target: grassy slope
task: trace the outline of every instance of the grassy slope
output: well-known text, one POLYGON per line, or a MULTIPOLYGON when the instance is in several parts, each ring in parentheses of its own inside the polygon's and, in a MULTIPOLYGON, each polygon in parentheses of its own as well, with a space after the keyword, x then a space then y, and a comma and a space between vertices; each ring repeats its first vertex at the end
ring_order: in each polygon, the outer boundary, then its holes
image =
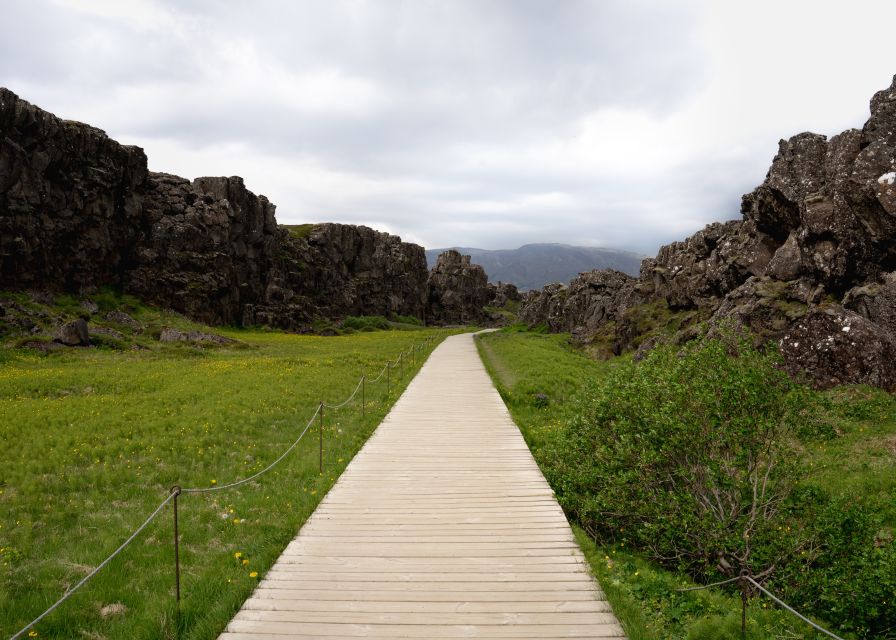
MULTIPOLYGON (((180 344, 155 346, 153 350, 70 349, 44 356, 23 350, 3 350, 0 366, 0 636, 7 637, 39 613, 113 550, 163 499, 172 485, 207 486, 248 476, 272 462, 306 424, 320 399, 336 404, 350 394, 362 373, 375 376, 387 361, 437 331, 386 331, 327 338, 256 331, 227 330, 218 332, 241 341, 235 347, 204 349, 180 344)), ((181 498, 182 609, 180 638, 214 639, 376 426, 409 379, 412 367, 405 366, 405 378, 386 395, 384 381, 367 387, 368 413, 362 421, 357 403, 327 414, 324 445, 325 473, 319 476, 316 429, 274 471, 239 489, 181 498)), ((167 509, 142 536, 37 629, 42 638, 175 638, 175 623, 171 509, 167 509), (126 613, 102 616, 101 608, 118 602, 126 606, 126 613)), ((155 317, 160 322, 189 327, 183 319, 155 317)), ((145 310, 140 320, 149 325, 158 312, 145 310)))
MULTIPOLYGON (((717 589, 679 594, 673 590, 689 583, 684 577, 657 567, 642 556, 619 547, 599 547, 579 529, 576 536, 631 639, 740 638, 740 600, 717 589)), ((501 394, 540 464, 545 464, 538 452, 562 423, 567 410, 563 401, 578 392, 587 377, 599 377, 613 362, 598 363, 570 349, 565 336, 505 332, 483 336, 477 340, 482 356, 501 394), (535 394, 546 394, 549 402, 538 399, 535 394)), ((896 449, 896 420, 890 402, 852 402, 881 395, 860 388, 831 392, 832 417, 840 437, 814 445, 808 456, 805 483, 817 483, 825 488, 870 501, 881 509, 890 528, 896 523, 896 476, 893 472, 896 449)), ((816 638, 808 628, 783 613, 771 609, 768 601, 754 601, 749 608, 749 638, 816 638)))

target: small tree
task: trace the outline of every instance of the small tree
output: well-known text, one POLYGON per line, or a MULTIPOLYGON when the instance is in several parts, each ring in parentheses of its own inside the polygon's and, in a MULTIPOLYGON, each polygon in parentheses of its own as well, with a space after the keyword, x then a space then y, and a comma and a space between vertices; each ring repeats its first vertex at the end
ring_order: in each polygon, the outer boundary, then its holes
POLYGON ((551 472, 561 502, 592 535, 604 541, 625 542, 650 552, 656 559, 699 574, 737 575, 742 570, 760 578, 772 571, 781 555, 793 552, 793 537, 780 535, 777 519, 780 507, 793 488, 798 461, 791 438, 800 418, 794 398, 800 392, 780 368, 777 354, 757 351, 748 340, 727 336, 714 339, 706 338, 682 347, 658 347, 640 363, 618 367, 603 381, 589 386, 574 417, 557 442, 551 472))

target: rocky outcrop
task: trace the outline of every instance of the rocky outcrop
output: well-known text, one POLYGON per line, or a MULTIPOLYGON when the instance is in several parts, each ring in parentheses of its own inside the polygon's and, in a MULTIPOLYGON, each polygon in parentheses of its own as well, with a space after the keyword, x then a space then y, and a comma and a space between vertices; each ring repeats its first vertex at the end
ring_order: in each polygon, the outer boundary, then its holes
POLYGON ((54 340, 67 346, 85 346, 90 344, 89 330, 87 322, 83 319, 79 319, 65 323, 58 327, 54 335, 54 340))
MULTIPOLYGON (((583 274, 567 287, 553 285, 525 299, 519 315, 528 322, 584 336, 615 330, 617 348, 634 347, 644 334, 630 323, 625 309, 642 303, 661 304, 671 313, 696 310, 713 324, 730 323, 748 327, 761 339, 779 341, 789 371, 805 371, 821 386, 846 383, 866 383, 896 389, 896 373, 891 365, 892 344, 896 337, 896 157, 896 77, 891 87, 876 94, 871 101, 871 116, 862 129, 849 130, 831 139, 807 132, 782 141, 763 184, 742 198, 742 220, 711 224, 688 239, 662 247, 656 257, 644 261, 637 282, 626 282, 605 271, 603 276, 583 274), (599 283, 583 289, 583 279, 599 283)), ((694 334, 692 326, 674 338, 694 334)))
POLYGON ((508 305, 508 303, 518 303, 521 299, 520 293, 516 285, 500 281, 496 284, 489 283, 488 286, 490 301, 488 306, 502 308, 508 305))
POLYGON ((896 271, 885 275, 878 281, 853 288, 844 296, 843 303, 845 307, 858 313, 872 322, 879 325, 896 336, 896 271))
POLYGON ((615 320, 631 305, 642 300, 635 288, 638 280, 621 272, 613 270, 595 270, 581 274, 567 286, 557 283, 546 286, 540 294, 529 294, 520 311, 520 320, 531 325, 543 325, 555 332, 571 332, 592 333, 604 324, 615 320))
POLYGON ((22 100, 6 89, 0 87, 0 282, 5 289, 41 288, 49 286, 71 290, 120 281, 127 249, 134 245, 142 227, 143 201, 147 185, 146 157, 140 148, 120 145, 107 137, 103 131, 81 123, 62 120, 22 100))
POLYGON ((244 323, 294 328, 312 320, 311 310, 321 317, 338 318, 353 315, 411 316, 422 319, 426 308, 428 290, 425 254, 421 246, 403 242, 398 237, 366 227, 337 224, 317 224, 304 235, 293 235, 282 229, 279 245, 280 251, 268 276, 263 298, 259 303, 248 306, 244 311, 244 323))
MULTIPOLYGON (((91 126, 62 120, 22 100, 6 89, 0 89, 0 290, 43 290, 85 293, 107 284, 209 324, 259 324, 297 330, 307 327, 315 318, 339 318, 348 315, 401 315, 423 318, 428 304, 428 275, 423 247, 402 242, 400 238, 364 227, 332 224, 318 225, 299 235, 277 225, 274 204, 248 190, 240 177, 199 178, 191 181, 170 174, 148 172, 145 154, 139 148, 122 146, 91 126)), ((439 293, 450 301, 450 290, 439 293)))
POLYGON ((749 220, 710 224, 683 242, 676 242, 662 247, 656 257, 642 263, 642 276, 655 292, 665 297, 672 308, 693 308, 711 304, 742 284, 751 276, 763 275, 777 248, 774 239, 761 231, 749 220))
POLYGON ((429 273, 429 294, 427 312, 427 321, 444 324, 478 324, 487 321, 485 309, 492 297, 489 287, 486 273, 481 266, 471 263, 470 256, 462 255, 457 250, 448 250, 439 255, 436 264, 429 273))
POLYGON ((277 246, 277 228, 273 205, 263 196, 258 196, 247 190, 241 178, 199 178, 192 182, 174 175, 151 173, 148 177, 142 220, 142 232, 138 242, 130 249, 122 284, 125 290, 150 302, 172 308, 192 318, 211 324, 238 324, 241 320, 244 306, 262 301, 277 246))
POLYGON ((819 386, 829 387, 847 383, 854 384, 865 384, 892 389, 896 380, 896 336, 879 325, 838 305, 814 307, 804 318, 793 324, 779 342, 789 373, 799 376, 809 373, 819 386))

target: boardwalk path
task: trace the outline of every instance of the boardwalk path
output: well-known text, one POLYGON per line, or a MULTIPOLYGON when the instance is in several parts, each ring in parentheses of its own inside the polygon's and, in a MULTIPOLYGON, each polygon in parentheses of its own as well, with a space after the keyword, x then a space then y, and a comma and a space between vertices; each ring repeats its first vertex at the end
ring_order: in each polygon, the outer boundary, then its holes
POLYGON ((478 357, 471 335, 450 336, 435 351, 392 410, 229 625, 221 640, 317 638, 596 638, 624 636, 601 591, 590 576, 567 521, 478 357))

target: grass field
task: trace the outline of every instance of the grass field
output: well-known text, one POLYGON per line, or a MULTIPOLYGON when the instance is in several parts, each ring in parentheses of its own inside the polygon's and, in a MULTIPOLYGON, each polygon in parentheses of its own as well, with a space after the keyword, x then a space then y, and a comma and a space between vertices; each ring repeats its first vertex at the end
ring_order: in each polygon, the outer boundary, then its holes
MULTIPOLYGON (((866 388, 843 388, 824 394, 833 437, 806 444, 802 486, 820 488, 847 502, 864 504, 882 518, 881 541, 892 540, 896 517, 896 401, 890 394, 866 388)), ((659 567, 642 555, 620 545, 603 547, 596 544, 579 528, 575 533, 631 640, 713 639, 740 638, 740 598, 718 588, 681 594, 674 590, 691 584, 685 576, 659 567)), ((543 455, 550 440, 556 436, 571 412, 571 401, 590 378, 599 380, 613 367, 624 365, 625 359, 597 362, 568 346, 568 336, 507 331, 480 336, 476 340, 488 370, 540 465, 550 464, 548 456, 543 455)), ((768 600, 753 600, 748 610, 748 637, 756 640, 822 638, 802 623, 776 609, 768 600)))
MULTIPOLYGON (((217 349, 177 344, 146 350, 68 349, 45 356, 21 349, 4 349, 0 365, 0 637, 8 637, 51 604, 111 552, 154 510, 174 485, 206 488, 249 476, 275 460, 305 426, 320 400, 336 404, 352 393, 361 375, 376 376, 386 362, 430 336, 442 337, 447 331, 421 330, 365 332, 337 337, 300 336, 252 330, 217 330, 238 343, 217 349)), ((386 413, 422 360, 418 355, 415 367, 406 362, 402 380, 397 369, 391 372, 391 395, 386 393, 385 380, 366 386, 367 414, 362 421, 359 401, 325 414, 323 474, 319 474, 317 424, 295 450, 270 472, 241 488, 179 498, 183 597, 180 617, 175 610, 171 507, 167 507, 137 540, 63 606, 35 627, 36 638, 173 638, 214 639, 386 413)))

